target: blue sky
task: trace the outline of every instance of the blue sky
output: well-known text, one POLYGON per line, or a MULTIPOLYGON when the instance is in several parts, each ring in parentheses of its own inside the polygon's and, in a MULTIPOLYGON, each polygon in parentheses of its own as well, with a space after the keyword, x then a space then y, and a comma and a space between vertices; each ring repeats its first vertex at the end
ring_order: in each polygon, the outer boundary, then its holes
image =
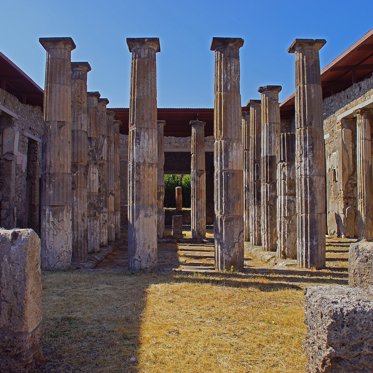
POLYGON ((61 0, 1 0, 0 49, 43 88, 44 84, 45 52, 37 40, 42 36, 72 36, 77 46, 72 55, 72 61, 87 61, 93 66, 88 79, 89 90, 97 90, 111 101, 109 107, 129 107, 130 54, 125 43, 125 37, 138 37, 155 36, 160 38, 161 52, 157 55, 158 107, 213 107, 214 54, 210 50, 212 36, 241 37, 246 41, 241 51, 241 93, 243 106, 249 99, 260 98, 257 89, 260 85, 279 84, 284 87, 279 99, 283 100, 294 91, 294 56, 287 53, 287 49, 295 37, 318 38, 327 38, 327 44, 321 51, 321 67, 326 65, 373 27, 373 0, 354 1, 340 0, 277 1, 245 0, 191 0, 187 1, 169 0, 109 0, 105 1, 61 0))

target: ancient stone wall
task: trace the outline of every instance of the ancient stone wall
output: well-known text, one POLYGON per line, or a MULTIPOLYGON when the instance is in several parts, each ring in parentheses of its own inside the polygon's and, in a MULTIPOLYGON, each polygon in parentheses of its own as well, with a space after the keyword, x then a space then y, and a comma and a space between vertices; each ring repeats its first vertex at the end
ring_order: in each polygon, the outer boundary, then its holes
POLYGON ((353 110, 359 108, 359 106, 373 99, 373 76, 354 84, 345 90, 327 98, 323 102, 324 135, 326 148, 327 210, 327 218, 328 234, 332 235, 337 234, 349 236, 356 236, 356 232, 354 228, 356 201, 356 167, 355 155, 356 143, 355 120, 353 117, 353 110), (347 156, 351 161, 343 162, 345 170, 343 169, 341 158, 346 155, 342 154, 344 146, 348 152, 347 156), (353 123, 348 127, 345 126, 342 119, 347 113, 353 123))
POLYGON ((21 103, 18 99, 3 89, 0 89, 0 105, 6 109, 10 114, 6 113, 0 109, 1 127, 1 159, 0 182, 2 191, 0 197, 2 203, 4 199, 10 198, 3 186, 8 184, 10 188, 11 199, 7 201, 12 209, 11 213, 6 217, 6 221, 1 221, 1 225, 8 228, 11 228, 16 226, 21 228, 30 227, 39 232, 40 223, 39 218, 39 207, 40 203, 39 186, 39 180, 41 168, 41 142, 45 129, 45 125, 41 108, 21 103), (15 171, 11 178, 9 174, 9 168, 15 171), (9 146, 13 151, 9 153, 9 146), (8 166, 13 163, 14 168, 8 166))

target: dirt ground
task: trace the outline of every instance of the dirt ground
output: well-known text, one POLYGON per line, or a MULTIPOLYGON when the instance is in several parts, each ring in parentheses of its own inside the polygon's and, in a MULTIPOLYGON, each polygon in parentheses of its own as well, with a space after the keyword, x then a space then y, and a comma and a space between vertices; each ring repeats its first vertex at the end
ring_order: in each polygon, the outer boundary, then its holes
POLYGON ((329 239, 327 246, 327 268, 319 271, 300 270, 291 266, 281 267, 262 262, 245 253, 245 270, 238 273, 218 273, 214 271, 214 249, 211 240, 202 245, 192 243, 186 231, 185 239, 183 243, 169 242, 159 242, 159 273, 132 274, 127 269, 127 254, 125 238, 111 254, 93 270, 79 270, 43 274, 44 299, 43 344, 45 363, 38 372, 150 372, 190 373, 221 372, 303 372, 306 360, 303 345, 306 330, 303 319, 304 288, 308 286, 322 285, 347 284, 347 267, 349 242, 338 239, 329 239))

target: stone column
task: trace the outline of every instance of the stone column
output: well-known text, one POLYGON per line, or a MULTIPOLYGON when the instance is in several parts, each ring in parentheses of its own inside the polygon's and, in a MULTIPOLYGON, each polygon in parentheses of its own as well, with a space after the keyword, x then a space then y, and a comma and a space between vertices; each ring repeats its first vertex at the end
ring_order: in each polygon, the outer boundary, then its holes
POLYGON ((120 133, 120 192, 121 196, 120 203, 120 209, 121 223, 123 226, 128 224, 128 136, 120 133))
POLYGON ((325 44, 325 40, 296 39, 290 47, 288 52, 295 53, 296 86, 295 101, 296 147, 295 165, 296 169, 297 233, 297 252, 298 266, 306 268, 321 268, 325 266, 326 201, 325 190, 325 151, 322 112, 322 93, 320 75, 319 49, 325 44))
POLYGON ((16 227, 17 218, 16 203, 16 167, 18 150, 19 136, 19 131, 14 122, 13 118, 6 115, 2 115, 0 110, 0 160, 0 201, 1 205, 0 212, 0 226, 4 228, 9 229, 16 227))
POLYGON ((88 110, 88 115, 89 119, 88 124, 88 174, 87 176, 88 192, 87 200, 88 199, 87 213, 88 217, 88 253, 98 252, 100 249, 100 216, 99 193, 99 175, 97 147, 98 138, 97 123, 98 101, 100 96, 99 92, 88 92, 87 98, 88 110))
POLYGON ((356 134, 357 140, 356 144, 357 174, 357 197, 358 219, 358 236, 359 240, 373 240, 373 189, 372 166, 372 128, 373 120, 370 112, 366 110, 359 110, 356 114, 356 134))
POLYGON ((277 165, 279 152, 280 130, 279 94, 282 86, 270 85, 258 88, 261 95, 261 123, 262 127, 261 142, 261 201, 262 205, 261 210, 261 224, 262 246, 265 251, 276 251, 278 234, 277 229, 277 165))
POLYGON ((250 176, 251 172, 250 165, 250 114, 247 112, 242 112, 242 132, 243 154, 243 177, 244 199, 244 241, 250 241, 250 201, 251 197, 250 182, 250 176))
POLYGON ((129 122, 129 157, 128 161, 129 175, 128 239, 129 269, 133 271, 148 270, 154 269, 157 265, 157 179, 158 157, 157 100, 156 77, 156 53, 160 51, 159 38, 127 38, 127 44, 132 55, 131 74, 131 88, 129 122))
POLYGON ((178 211, 182 211, 182 199, 183 201, 182 194, 182 188, 181 186, 177 186, 176 188, 175 186, 175 200, 176 210, 178 211))
POLYGON ((293 118, 281 120, 280 150, 279 155, 279 159, 277 167, 277 227, 278 233, 277 256, 283 258, 296 259, 296 204, 295 171, 295 126, 293 118))
POLYGON ((87 257, 88 251, 88 231, 87 208, 87 176, 88 154, 88 120, 87 97, 87 74, 91 69, 89 63, 85 62, 74 62, 72 65, 72 193, 73 197, 72 212, 72 245, 73 249, 72 254, 73 259, 79 260, 83 260, 87 257))
POLYGON ((43 184, 41 234, 42 249, 41 254, 43 269, 49 270, 68 269, 71 263, 72 253, 72 206, 71 164, 72 156, 71 138, 72 134, 71 93, 71 51, 76 48, 72 38, 40 38, 40 42, 47 52, 44 98, 44 118, 46 125, 43 148, 44 152, 44 162, 42 180, 43 184))
POLYGON ((97 129, 97 140, 96 147, 98 159, 99 179, 99 194, 100 216, 100 246, 108 246, 108 162, 107 119, 106 107, 109 102, 108 98, 101 98, 98 100, 97 129))
POLYGON ((165 192, 164 181, 164 164, 165 160, 164 151, 164 132, 165 120, 157 120, 158 128, 158 182, 157 180, 158 186, 157 198, 158 204, 158 228, 157 230, 158 234, 158 238, 163 238, 164 234, 165 224, 164 199, 165 192))
POLYGON ((107 110, 107 115, 107 193, 108 215, 108 242, 115 242, 115 210, 114 206, 115 198, 115 185, 114 181, 115 175, 114 150, 114 120, 115 112, 107 110))
POLYGON ((239 49, 245 42, 240 38, 213 38, 211 50, 215 51, 215 72, 214 125, 214 136, 215 140, 214 149, 215 185, 214 189, 215 207, 215 265, 218 270, 242 269, 244 264, 243 189, 243 163, 241 117, 240 73, 239 49))
POLYGON ((249 169, 251 170, 249 182, 251 191, 250 196, 249 205, 250 241, 252 245, 258 246, 262 244, 261 235, 261 104, 260 100, 249 100, 250 112, 250 133, 249 156, 250 164, 249 169))
POLYGON ((114 120, 113 124, 114 126, 114 204, 115 226, 115 239, 118 240, 121 234, 121 193, 120 170, 120 128, 123 123, 119 120, 114 120))
POLYGON ((192 238, 199 240, 204 239, 206 235, 206 181, 205 158, 205 141, 204 132, 205 122, 195 120, 190 121, 191 129, 191 228, 192 238))

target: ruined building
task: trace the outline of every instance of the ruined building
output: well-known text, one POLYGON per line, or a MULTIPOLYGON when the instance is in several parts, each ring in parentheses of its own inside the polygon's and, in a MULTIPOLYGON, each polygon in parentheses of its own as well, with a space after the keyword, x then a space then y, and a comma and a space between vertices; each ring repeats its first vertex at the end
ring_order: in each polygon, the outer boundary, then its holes
POLYGON ((72 62, 71 55, 76 46, 71 38, 40 38, 47 55, 45 87, 44 91, 4 55, 0 53, 0 225, 5 228, 31 227, 40 235, 42 244, 42 264, 44 269, 66 269, 74 262, 84 261, 90 253, 96 253, 119 238, 121 230, 128 229, 129 267, 134 270, 152 269, 157 267, 157 239, 164 235, 163 174, 192 174, 191 228, 194 240, 204 239, 207 224, 215 224, 215 256, 217 269, 243 268, 243 242, 248 241, 283 258, 297 258, 299 266, 321 268, 325 262, 325 234, 373 239, 372 157, 373 67, 373 31, 370 31, 320 72, 319 53, 326 41, 318 39, 296 39, 289 49, 295 58, 296 89, 294 95, 279 104, 280 86, 267 84, 258 88, 259 94, 241 108, 239 51, 245 41, 239 38, 214 38, 211 47, 215 57, 215 108, 157 108, 156 55, 161 51, 159 39, 127 39, 127 45, 132 56, 130 108, 108 108, 109 100, 89 91, 87 80, 91 66, 86 62, 72 62))

